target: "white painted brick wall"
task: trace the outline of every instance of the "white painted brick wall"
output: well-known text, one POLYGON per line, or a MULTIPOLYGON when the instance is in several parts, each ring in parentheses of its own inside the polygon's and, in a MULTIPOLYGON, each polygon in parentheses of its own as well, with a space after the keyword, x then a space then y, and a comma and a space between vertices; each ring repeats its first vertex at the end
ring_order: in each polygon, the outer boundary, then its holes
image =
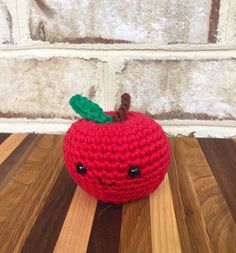
POLYGON ((119 96, 124 92, 129 92, 133 98, 132 107, 135 110, 141 111, 153 116, 158 119, 172 119, 176 117, 184 119, 236 119, 236 77, 235 73, 236 67, 236 60, 166 60, 162 61, 158 60, 151 61, 143 60, 134 60, 125 62, 124 69, 116 73, 116 83, 118 87, 117 95, 118 93, 117 104, 119 104, 119 96))
POLYGON ((207 43, 211 1, 199 0, 201 1, 185 0, 176 1, 170 0, 119 1, 110 0, 96 1, 91 0, 83 1, 73 0, 60 2, 51 0, 45 2, 48 4, 36 4, 36 1, 31 1, 30 10, 30 29, 32 39, 44 39, 50 42, 64 42, 68 41, 75 42, 84 39, 88 41, 95 41, 96 37, 108 40, 118 40, 139 43, 155 43, 162 44, 185 43, 207 43), (44 26, 45 34, 41 36, 38 27, 41 22, 44 26))
POLYGON ((78 0, 55 1, 51 0, 0 0, 0 114, 1 118, 45 118, 72 119, 75 115, 68 105, 68 98, 75 93, 80 93, 89 97, 100 104, 106 110, 113 110, 119 99, 119 94, 129 91, 133 98, 132 109, 144 112, 153 117, 164 120, 205 120, 221 120, 228 122, 236 119, 235 94, 236 78, 235 65, 236 49, 235 26, 236 4, 234 0, 221 0, 219 10, 215 0, 199 1, 190 0, 184 1, 169 0, 121 1, 102 0, 104 1, 78 0))
POLYGON ((98 90, 100 79, 100 67, 102 63, 95 60, 87 60, 76 58, 70 58, 54 57, 56 58, 30 59, 0 59, 1 72, 0 73, 0 85, 1 89, 0 96, 0 107, 3 114, 13 115, 18 114, 22 117, 30 117, 35 118, 39 117, 48 118, 71 118, 75 116, 68 103, 69 98, 76 93, 80 93, 85 96, 87 96, 97 102, 99 92, 98 90))

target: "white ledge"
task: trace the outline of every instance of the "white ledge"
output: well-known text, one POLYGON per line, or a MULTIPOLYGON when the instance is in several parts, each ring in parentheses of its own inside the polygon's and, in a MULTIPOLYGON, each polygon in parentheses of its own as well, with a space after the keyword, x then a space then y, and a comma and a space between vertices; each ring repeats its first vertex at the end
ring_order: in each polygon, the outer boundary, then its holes
MULTIPOLYGON (((187 136, 193 133, 195 137, 214 137, 221 138, 236 137, 236 121, 227 120, 221 121, 212 121, 190 120, 165 120, 157 122, 163 126, 163 128, 168 135, 175 136, 187 136)), ((60 134, 65 133, 70 126, 73 121, 72 120, 54 119, 27 119, 22 118, 18 119, 0 119, 0 133, 17 133, 21 132, 34 133, 41 133, 60 134)))

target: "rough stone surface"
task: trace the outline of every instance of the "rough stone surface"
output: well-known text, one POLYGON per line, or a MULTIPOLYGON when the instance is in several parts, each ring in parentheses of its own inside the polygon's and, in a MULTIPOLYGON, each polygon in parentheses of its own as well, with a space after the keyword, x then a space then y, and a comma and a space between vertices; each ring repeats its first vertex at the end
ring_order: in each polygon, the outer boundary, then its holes
POLYGON ((72 110, 68 103, 69 98, 73 95, 77 93, 90 97, 93 100, 97 101, 97 93, 99 80, 98 69, 99 62, 95 60, 88 61, 81 59, 59 58, 50 58, 48 59, 0 59, 1 70, 0 73, 0 117, 23 117, 34 118, 38 117, 49 118, 70 118, 76 115, 72 110))
POLYGON ((125 92, 131 93, 132 101, 132 109, 140 111, 159 119, 236 119, 236 105, 235 101, 236 95, 236 91, 235 87, 236 81, 236 60, 230 60, 180 61, 141 61, 135 60, 127 62, 122 71, 116 73, 116 81, 118 86, 117 99, 117 106, 120 102, 120 95, 125 92))
POLYGON ((57 42, 84 43, 115 43, 129 42, 138 43, 158 43, 162 44, 185 43, 207 43, 209 26, 209 19, 211 7, 211 0, 201 0, 197 1, 191 0, 147 0, 141 1, 137 0, 127 1, 122 1, 104 0, 100 1, 84 0, 83 1, 73 0, 58 1, 54 0, 31 0, 30 10, 29 25, 32 39, 37 40, 48 41, 52 43, 57 42))
POLYGON ((4 1, 0 0, 0 36, 0 44, 8 44, 12 43, 12 20, 11 15, 7 7, 7 6, 4 1))

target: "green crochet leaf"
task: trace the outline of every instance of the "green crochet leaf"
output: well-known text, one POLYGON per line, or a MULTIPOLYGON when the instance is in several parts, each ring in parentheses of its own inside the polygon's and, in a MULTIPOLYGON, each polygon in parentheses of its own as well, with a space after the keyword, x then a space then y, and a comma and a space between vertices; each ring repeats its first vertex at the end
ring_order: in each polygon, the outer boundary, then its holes
POLYGON ((82 117, 99 123, 103 123, 112 122, 112 117, 107 115, 103 112, 102 108, 99 107, 99 105, 93 102, 87 98, 77 94, 70 98, 69 103, 75 112, 79 114, 82 117))

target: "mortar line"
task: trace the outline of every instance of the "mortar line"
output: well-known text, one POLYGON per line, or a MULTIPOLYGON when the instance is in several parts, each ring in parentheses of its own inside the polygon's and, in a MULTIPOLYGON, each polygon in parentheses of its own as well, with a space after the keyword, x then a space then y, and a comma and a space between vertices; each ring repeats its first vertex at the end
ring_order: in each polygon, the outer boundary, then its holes
POLYGON ((226 39, 227 32, 228 26, 228 18, 229 14, 228 12, 229 4, 229 0, 221 0, 220 3, 219 17, 218 24, 218 30, 217 41, 221 43, 225 43, 226 39))
POLYGON ((113 69, 111 69, 111 66, 109 62, 101 62, 100 65, 100 74, 99 91, 99 103, 101 106, 105 111, 109 111, 114 110, 114 104, 116 91, 116 87, 113 82, 114 76, 115 74, 113 69))
MULTIPOLYGON (((170 45, 148 44, 132 44, 128 43, 128 44, 124 43, 120 44, 121 43, 107 44, 100 43, 94 44, 76 44, 60 43, 50 44, 49 42, 35 41, 30 44, 22 45, 0 45, 0 49, 5 50, 20 50, 43 49, 72 49, 82 50, 80 49, 89 50, 146 50, 151 50, 174 51, 207 51, 232 50, 236 50, 236 43, 218 44, 174 44, 170 45)), ((24 0, 18 0, 21 1, 26 1, 24 0)))
POLYGON ((25 58, 40 58, 63 57, 76 57, 88 59, 95 58, 106 61, 112 60, 133 59, 174 59, 172 60, 181 59, 215 59, 213 60, 236 58, 236 49, 224 50, 192 50, 194 51, 176 50, 169 51, 167 50, 141 50, 131 49, 116 50, 114 49, 110 50, 102 49, 98 50, 82 49, 67 49, 41 48, 37 49, 30 48, 32 49, 10 50, 0 50, 0 58, 14 58, 18 57, 25 58))
POLYGON ((106 63, 102 62, 99 62, 98 65, 99 84, 98 89, 99 89, 98 92, 99 96, 98 94, 98 103, 100 107, 101 105, 102 109, 106 110, 106 101, 105 86, 104 69, 104 64, 106 63))
POLYGON ((110 110, 108 109, 109 105, 109 102, 108 97, 109 99, 108 91, 109 87, 108 78, 107 67, 108 69, 108 63, 103 62, 103 94, 104 104, 104 108, 102 108, 106 111, 110 110))
POLYGON ((29 38, 29 27, 27 23, 28 17, 27 13, 28 9, 28 0, 17 0, 16 3, 16 13, 17 17, 18 35, 19 39, 16 41, 18 45, 12 47, 22 48, 22 45, 32 42, 31 41, 29 38))
POLYGON ((115 108, 116 95, 118 87, 117 86, 115 83, 115 69, 112 62, 106 62, 108 63, 104 63, 104 80, 105 78, 104 86, 105 90, 106 106, 106 110, 111 111, 113 111, 115 108))
MULTIPOLYGON (((16 20, 17 25, 16 23, 17 29, 17 38, 16 43, 19 43, 21 40, 22 35, 21 37, 21 35, 20 22, 18 10, 18 3, 19 2, 15 1, 16 13, 16 18, 17 22, 16 20)), ((18 0, 21 1, 23 0, 18 0)))

